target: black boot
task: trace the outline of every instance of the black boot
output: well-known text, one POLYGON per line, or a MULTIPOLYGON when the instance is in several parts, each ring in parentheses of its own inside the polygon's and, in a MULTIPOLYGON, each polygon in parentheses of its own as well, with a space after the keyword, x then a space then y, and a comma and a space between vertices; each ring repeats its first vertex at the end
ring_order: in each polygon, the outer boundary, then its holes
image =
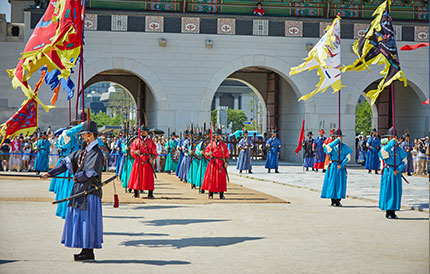
POLYGON ((208 198, 209 199, 213 199, 213 192, 209 191, 208 198))
POLYGON ((242 174, 242 170, 240 170, 239 173, 242 174))
POLYGON ((270 171, 272 170, 268 169, 268 173, 272 172, 270 171))
POLYGON ((306 167, 306 171, 309 171, 309 167, 306 167))
POLYGON ((326 169, 323 169, 322 172, 325 173, 326 171, 326 169))
POLYGON ((378 174, 378 172, 379 171, 375 170, 375 174, 378 174))
POLYGON ((195 187, 196 189, 195 184, 191 184, 191 189, 195 189, 195 187))
POLYGON ((149 190, 148 193, 148 199, 154 199, 153 192, 153 190, 149 190))
POLYGON ((200 192, 202 194, 206 193, 205 192, 205 190, 201 189, 200 192))
POLYGON ((139 198, 140 196, 140 194, 138 190, 134 190, 134 194, 133 197, 135 198, 139 198))
POLYGON ((225 197, 223 193, 224 192, 220 192, 219 197, 221 199, 225 199, 225 197))
POLYGON ((250 170, 249 169, 248 174, 253 174, 252 170, 250 170))
POLYGON ((331 206, 335 206, 336 204, 336 200, 335 199, 331 199, 331 206))
POLYGON ((370 175, 371 171, 371 170, 369 170, 368 172, 370 175))
POLYGON ((279 173, 278 168, 277 170, 276 168, 275 173, 279 173))
POLYGON ((396 215, 394 210, 392 210, 391 213, 391 218, 394 219, 398 219, 397 215, 396 215))
POLYGON ((409 176, 413 175, 409 172, 406 174, 409 176))
POLYGON ((338 207, 342 207, 342 204, 340 203, 341 199, 337 199, 336 202, 336 206, 338 207))
POLYGON ((95 255, 94 254, 93 249, 82 249, 81 253, 79 254, 75 254, 74 257, 75 261, 80 261, 93 260, 95 259, 95 255))

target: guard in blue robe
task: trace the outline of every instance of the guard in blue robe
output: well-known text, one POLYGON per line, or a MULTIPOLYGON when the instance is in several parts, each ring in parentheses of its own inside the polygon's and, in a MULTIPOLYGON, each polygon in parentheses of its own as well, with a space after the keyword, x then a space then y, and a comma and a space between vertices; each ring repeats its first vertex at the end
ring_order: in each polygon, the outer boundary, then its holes
POLYGON ((191 159, 190 151, 189 151, 191 143, 191 138, 193 137, 193 133, 194 132, 190 131, 189 137, 185 138, 184 142, 182 144, 181 151, 183 151, 184 155, 179 169, 179 173, 178 175, 179 179, 185 183, 187 182, 188 175, 190 167, 191 159))
POLYGON ((204 194, 205 192, 206 191, 201 188, 202 187, 206 171, 209 163, 209 159, 205 154, 205 152, 206 148, 210 142, 210 130, 208 130, 207 129, 205 138, 199 143, 196 149, 196 153, 200 158, 201 159, 200 164, 197 175, 198 180, 196 184, 196 187, 198 187, 200 191, 200 193, 204 194))
POLYGON ((122 151, 122 146, 123 140, 121 132, 120 135, 118 139, 115 143, 114 145, 114 149, 113 153, 118 154, 116 162, 115 173, 117 175, 119 174, 120 168, 122 161, 123 154, 122 151))
POLYGON ((331 199, 331 206, 342 206, 340 201, 346 197, 346 191, 347 177, 346 164, 350 161, 352 150, 348 146, 341 142, 343 136, 341 131, 337 130, 332 137, 339 136, 334 141, 328 144, 324 147, 324 151, 330 158, 330 163, 327 170, 325 174, 321 195, 321 198, 327 198, 331 199))
POLYGON ((84 148, 76 151, 61 160, 60 164, 41 177, 43 179, 63 173, 68 169, 70 174, 74 174, 74 184, 71 195, 82 193, 96 187, 95 191, 82 197, 70 200, 66 217, 61 243, 70 248, 82 248, 81 253, 74 256, 75 261, 95 260, 93 249, 102 247, 103 237, 102 210, 102 202, 101 204, 102 191, 101 186, 103 159, 103 154, 99 147, 96 137, 98 133, 95 121, 85 122, 81 133, 88 146, 84 148))
MULTIPOLYGON (((82 123, 75 126, 64 131, 57 141, 56 144, 60 152, 61 157, 58 162, 57 165, 61 162, 61 160, 68 156, 73 152, 79 150, 80 148, 77 135, 82 129, 82 123)), ((73 187, 74 181, 70 179, 59 179, 53 178, 51 181, 51 185, 54 184, 54 192, 56 195, 56 200, 63 199, 69 197, 73 187)), ((57 204, 56 216, 58 216, 65 219, 66 217, 68 202, 66 202, 57 204)), ((69 177, 74 174, 70 174, 68 170, 57 176, 62 177, 69 177)))
POLYGON ((402 172, 406 172, 408 176, 411 176, 414 171, 412 154, 411 153, 414 147, 414 144, 411 140, 410 142, 409 134, 405 134, 405 139, 403 143, 401 145, 402 149, 407 153, 407 163, 404 168, 402 172))
POLYGON ((312 131, 308 132, 308 138, 307 140, 303 140, 302 145, 304 152, 303 156, 304 160, 303 167, 307 169, 305 170, 308 171, 310 167, 314 172, 314 152, 312 147, 314 142, 314 140, 312 137, 312 131))
POLYGON ((368 149, 365 166, 365 169, 368 169, 368 173, 371 173, 372 170, 375 170, 375 174, 378 174, 378 170, 380 169, 380 163, 378 155, 381 145, 380 139, 377 135, 377 133, 376 129, 372 129, 372 135, 367 141, 367 145, 368 149))
POLYGON ((280 152, 281 142, 277 136, 277 132, 273 131, 271 136, 266 143, 266 147, 268 151, 266 160, 265 164, 265 168, 268 169, 268 173, 270 173, 271 169, 275 169, 275 173, 279 173, 278 169, 280 152))
POLYGON ((387 136, 390 140, 387 145, 383 146, 378 155, 384 162, 384 167, 382 173, 380 184, 379 207, 382 210, 386 210, 386 218, 393 219, 398 219, 394 212, 399 210, 401 206, 402 188, 402 179, 401 174, 404 167, 407 162, 407 154, 397 143, 397 138, 393 138, 392 132, 392 128, 388 131, 387 136))
POLYGON ((176 171, 176 175, 179 179, 179 177, 181 166, 182 161, 184 157, 184 151, 182 149, 184 141, 188 138, 189 131, 187 130, 184 131, 184 136, 178 143, 177 149, 180 151, 180 154, 176 171))
POLYGON ((191 189, 196 189, 196 185, 198 184, 198 173, 200 165, 201 157, 200 155, 197 155, 197 147, 198 145, 201 141, 203 137, 201 133, 196 137, 194 137, 189 148, 190 160, 190 166, 188 175, 187 180, 187 182, 191 184, 191 189))
POLYGON ((38 153, 37 151, 36 159, 34 165, 34 169, 37 173, 38 174, 41 172, 45 172, 49 170, 49 155, 51 143, 45 138, 47 137, 45 132, 41 133, 42 138, 37 143, 37 147, 38 153))
POLYGON ((241 174, 243 170, 248 170, 248 173, 252 174, 251 155, 251 151, 250 151, 254 146, 252 141, 248 136, 248 132, 249 131, 245 130, 243 132, 244 136, 239 142, 237 145, 237 149, 239 150, 239 154, 236 168, 241 174))
POLYGON ((313 150, 315 153, 314 162, 314 166, 313 166, 316 172, 318 172, 318 169, 322 169, 324 173, 324 164, 326 155, 323 148, 324 142, 327 139, 324 135, 325 132, 322 128, 319 132, 320 135, 314 140, 313 146, 313 150))

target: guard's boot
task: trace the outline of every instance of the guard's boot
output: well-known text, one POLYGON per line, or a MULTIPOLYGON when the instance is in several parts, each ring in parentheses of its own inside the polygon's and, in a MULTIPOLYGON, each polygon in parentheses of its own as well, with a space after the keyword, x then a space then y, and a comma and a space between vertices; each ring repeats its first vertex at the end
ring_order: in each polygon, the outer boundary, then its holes
POLYGON ((138 190, 134 190, 134 194, 133 197, 135 198, 139 198, 140 196, 140 194, 138 190))
POLYGON ((336 200, 335 199, 331 199, 331 206, 335 206, 336 204, 336 200))
POLYGON ((375 170, 375 174, 378 174, 378 172, 379 171, 375 170))
POLYGON ((191 184, 191 189, 195 189, 195 187, 196 189, 195 184, 191 184))
POLYGON ((276 168, 275 173, 279 173, 278 168, 277 170, 276 168))
POLYGON ((371 170, 369 170, 368 172, 370 175, 371 171, 371 170))
POLYGON ((326 171, 326 169, 323 169, 322 172, 325 173, 326 171))
POLYGON ((391 215, 389 210, 387 210, 385 216, 387 219, 391 219, 391 215))
POLYGON ((209 191, 208 198, 209 199, 213 199, 213 192, 209 191))
POLYGON ((248 174, 253 174, 252 170, 250 170, 249 169, 248 174))
POLYGON ((336 206, 338 207, 342 207, 342 204, 340 203, 341 199, 337 199, 336 202, 336 206))
POLYGON ((153 192, 153 190, 149 190, 148 193, 148 198, 150 199, 154 199, 153 192))
POLYGON ((239 173, 242 174, 242 170, 240 170, 239 173))
POLYGON ((221 199, 225 199, 225 197, 223 193, 224 192, 220 192, 219 197, 221 199))
POLYGON ((272 170, 268 169, 268 173, 272 172, 270 171, 272 170))
POLYGON ((392 209, 391 214, 392 219, 398 219, 398 216, 396 215, 394 209, 393 211, 392 209))
POLYGON ((306 167, 306 171, 309 171, 309 167, 306 167))
POLYGON ((409 172, 406 174, 409 176, 413 175, 409 172))
POLYGON ((205 192, 205 190, 201 189, 200 192, 202 194, 206 193, 205 192))
POLYGON ((76 256, 74 257, 75 261, 80 261, 93 260, 95 259, 95 255, 94 254, 93 249, 82 249, 82 252, 76 256))

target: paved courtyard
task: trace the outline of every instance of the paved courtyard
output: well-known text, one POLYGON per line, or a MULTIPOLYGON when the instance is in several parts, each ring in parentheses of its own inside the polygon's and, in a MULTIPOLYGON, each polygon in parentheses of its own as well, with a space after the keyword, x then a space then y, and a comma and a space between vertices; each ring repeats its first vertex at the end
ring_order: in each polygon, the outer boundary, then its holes
MULTIPOLYGON (((325 173, 320 172, 304 171, 303 167, 284 163, 279 168, 280 174, 273 173, 268 174, 263 162, 259 160, 253 167, 253 174, 242 173, 242 177, 258 179, 265 182, 276 183, 303 188, 314 191, 319 192, 321 191, 325 173)), ((377 202, 379 198, 380 179, 381 175, 370 174, 361 167, 354 166, 348 168, 347 195, 351 198, 359 198, 377 202)), ((429 211, 429 177, 407 176, 404 174, 405 178, 409 181, 408 185, 404 180, 403 182, 402 207, 406 209, 413 209, 429 211)), ((229 169, 230 174, 238 174, 233 162, 229 169)))
MULTIPOLYGON (((145 200, 139 204, 120 204, 120 208, 115 208, 109 203, 103 204, 104 222, 104 248, 96 251, 96 261, 83 263, 72 262, 72 254, 78 251, 66 248, 59 244, 64 221, 54 216, 55 208, 50 202, 25 199, 34 196, 53 198, 47 190, 47 182, 32 180, 0 180, 0 242, 0 273, 209 273, 420 273, 429 273, 429 213, 406 209, 398 212, 399 220, 387 220, 374 201, 362 199, 345 199, 342 209, 330 207, 327 200, 320 199, 318 192, 285 184, 249 179, 237 176, 231 169, 230 178, 233 184, 231 191, 227 192, 225 201, 213 203, 190 203, 185 200, 173 202, 161 197, 149 203, 145 200), (231 202, 240 187, 242 192, 267 197, 274 196, 285 202, 256 203, 251 201, 231 202), (20 200, 5 199, 15 195, 21 196, 20 200), (23 186, 28 187, 28 191, 23 193, 23 186)), ((171 177, 160 176, 158 184, 168 184, 170 193, 179 193, 184 186, 171 177)), ((303 180, 305 176, 293 167, 282 167, 280 178, 303 180)), ((267 175, 255 167, 256 175, 271 180, 273 175, 267 175)), ((308 174, 320 178, 321 174, 308 174)))

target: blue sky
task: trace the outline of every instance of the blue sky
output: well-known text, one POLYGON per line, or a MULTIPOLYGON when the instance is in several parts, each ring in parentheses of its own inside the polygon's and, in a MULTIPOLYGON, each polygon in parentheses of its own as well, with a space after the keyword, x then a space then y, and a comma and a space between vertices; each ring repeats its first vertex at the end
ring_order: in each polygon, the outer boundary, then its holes
POLYGON ((8 0, 0 0, 0 14, 6 14, 6 19, 9 23, 10 21, 10 4, 8 0))

